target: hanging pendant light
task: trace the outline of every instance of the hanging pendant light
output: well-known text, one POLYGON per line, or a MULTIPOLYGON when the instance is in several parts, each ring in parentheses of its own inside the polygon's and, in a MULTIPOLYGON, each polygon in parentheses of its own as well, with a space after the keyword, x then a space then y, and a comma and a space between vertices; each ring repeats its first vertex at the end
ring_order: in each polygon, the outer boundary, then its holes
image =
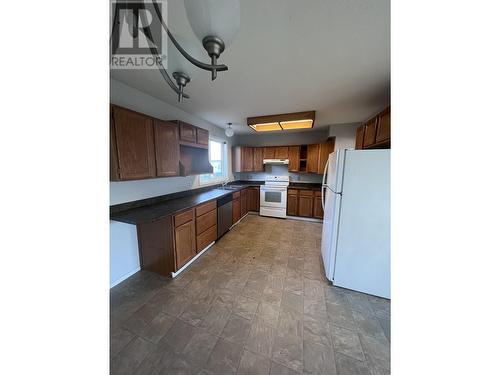
POLYGON ((232 137, 234 135, 234 131, 231 127, 232 123, 228 123, 227 122, 228 126, 225 130, 225 135, 228 137, 232 137))
MULTIPOLYGON (((212 65, 216 65, 220 55, 224 50, 233 40, 239 30, 240 22, 240 0, 185 0, 184 2, 189 23, 197 37, 199 38, 210 57, 212 65)), ((212 80, 216 79, 217 71, 212 69, 212 80)))

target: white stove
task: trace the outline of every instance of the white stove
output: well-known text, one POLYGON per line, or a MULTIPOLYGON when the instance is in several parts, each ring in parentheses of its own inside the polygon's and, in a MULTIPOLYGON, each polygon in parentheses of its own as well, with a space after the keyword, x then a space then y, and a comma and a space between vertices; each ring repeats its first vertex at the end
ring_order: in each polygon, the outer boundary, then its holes
POLYGON ((289 184, 289 176, 266 176, 265 183, 260 189, 260 215, 275 217, 286 218, 287 196, 287 188, 289 184))

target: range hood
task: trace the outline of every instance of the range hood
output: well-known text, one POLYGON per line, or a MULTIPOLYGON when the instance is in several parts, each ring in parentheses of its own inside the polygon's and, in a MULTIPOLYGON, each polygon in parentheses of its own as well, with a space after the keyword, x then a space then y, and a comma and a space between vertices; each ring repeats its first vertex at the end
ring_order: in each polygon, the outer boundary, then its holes
POLYGON ((284 165, 288 165, 289 163, 289 159, 263 159, 263 164, 273 164, 284 165))

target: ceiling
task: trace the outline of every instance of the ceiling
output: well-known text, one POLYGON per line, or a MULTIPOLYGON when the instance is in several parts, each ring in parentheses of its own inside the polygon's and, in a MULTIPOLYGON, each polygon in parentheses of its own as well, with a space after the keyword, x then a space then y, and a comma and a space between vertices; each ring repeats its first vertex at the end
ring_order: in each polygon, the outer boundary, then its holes
MULTIPOLYGON (((224 128, 227 122, 237 123, 234 127, 236 133, 253 133, 246 125, 246 117, 303 111, 316 110, 315 128, 329 125, 361 122, 390 103, 390 0, 241 0, 241 25, 239 33, 218 61, 229 66, 229 71, 219 73, 215 81, 210 81, 210 72, 200 70, 184 90, 192 97, 179 104, 175 93, 170 89, 156 70, 112 71, 111 77, 224 128)), ((189 25, 182 0, 168 0, 168 25, 173 34, 199 43, 189 25)))

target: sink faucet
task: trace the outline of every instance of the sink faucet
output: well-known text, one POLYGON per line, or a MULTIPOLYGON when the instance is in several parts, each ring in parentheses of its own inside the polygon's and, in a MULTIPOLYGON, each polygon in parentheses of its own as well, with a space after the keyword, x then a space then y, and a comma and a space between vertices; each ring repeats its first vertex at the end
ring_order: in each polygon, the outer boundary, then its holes
POLYGON ((226 180, 222 182, 221 187, 225 188, 224 187, 229 183, 229 178, 227 179, 226 180))

